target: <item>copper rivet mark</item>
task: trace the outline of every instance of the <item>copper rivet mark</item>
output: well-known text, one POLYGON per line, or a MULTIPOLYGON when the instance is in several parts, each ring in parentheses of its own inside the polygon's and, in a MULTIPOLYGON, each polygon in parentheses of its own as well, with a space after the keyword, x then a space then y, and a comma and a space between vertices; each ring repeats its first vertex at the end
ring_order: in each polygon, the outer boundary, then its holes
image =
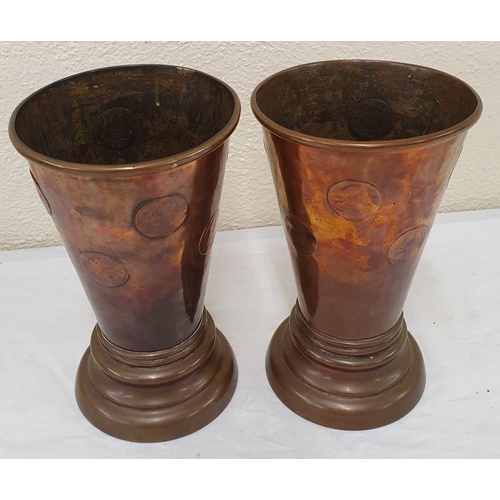
POLYGON ((97 120, 95 130, 96 137, 99 144, 110 149, 119 150, 131 146, 136 140, 139 134, 140 128, 140 122, 134 113, 127 108, 119 107, 112 107, 103 112, 97 120))
POLYGON ((359 220, 367 218, 377 212, 382 204, 382 195, 379 189, 374 185, 370 183, 361 181, 346 180, 333 184, 329 189, 327 195, 328 202, 330 206, 337 214, 346 219, 353 220, 359 220))
POLYGON ((285 219, 285 224, 290 240, 297 252, 305 256, 312 256, 316 251, 317 245, 317 241, 311 229, 307 225, 294 215, 288 214, 285 219))
POLYGON ((182 195, 178 194, 173 194, 141 203, 136 209, 134 217, 134 223, 135 227, 140 234, 149 238, 163 238, 170 235, 179 229, 186 219, 188 211, 188 203, 182 195))
POLYGON ((116 258, 110 256, 103 253, 91 251, 80 252, 80 261, 93 280, 104 287, 111 288, 122 286, 129 280, 129 273, 122 262, 116 258))
POLYGON ((52 211, 51 207, 38 182, 31 171, 30 170, 30 174, 32 179, 34 183, 39 196, 49 215, 52 215, 52 211))
POLYGON ((206 255, 209 251, 212 244, 215 238, 216 233, 215 228, 217 220, 218 212, 219 211, 215 211, 212 215, 208 223, 203 231, 199 241, 198 250, 201 255, 206 255))
POLYGON ((427 228, 424 226, 418 226, 403 233, 393 242, 388 251, 388 258, 391 263, 395 265, 401 264, 407 262, 416 258, 425 240, 427 233, 427 228))

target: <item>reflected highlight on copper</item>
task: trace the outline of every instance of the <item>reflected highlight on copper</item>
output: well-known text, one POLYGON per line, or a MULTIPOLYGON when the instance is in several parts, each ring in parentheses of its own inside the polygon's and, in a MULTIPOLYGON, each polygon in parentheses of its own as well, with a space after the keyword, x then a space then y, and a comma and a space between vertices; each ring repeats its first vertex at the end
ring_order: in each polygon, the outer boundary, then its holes
POLYGON ((238 97, 226 84, 202 72, 173 66, 148 65, 105 68, 72 76, 41 89, 19 104, 10 121, 10 136, 15 147, 27 159, 39 193, 62 238, 98 320, 89 351, 84 356, 77 376, 76 393, 81 412, 97 427, 114 436, 133 441, 159 441, 183 436, 207 424, 225 408, 235 390, 237 371, 232 350, 204 308, 211 245, 214 236, 229 138, 239 119, 240 107, 238 97))
POLYGON ((457 161, 468 129, 478 120, 482 109, 480 98, 467 84, 445 73, 425 67, 382 61, 321 61, 291 68, 270 77, 257 86, 252 96, 252 110, 263 126, 265 146, 273 175, 298 289, 298 300, 291 314, 276 331, 268 351, 266 368, 271 386, 281 400, 295 412, 322 425, 344 429, 365 429, 387 424, 403 416, 416 405, 424 389, 425 371, 419 347, 407 330, 402 311, 411 282, 450 176, 457 161))

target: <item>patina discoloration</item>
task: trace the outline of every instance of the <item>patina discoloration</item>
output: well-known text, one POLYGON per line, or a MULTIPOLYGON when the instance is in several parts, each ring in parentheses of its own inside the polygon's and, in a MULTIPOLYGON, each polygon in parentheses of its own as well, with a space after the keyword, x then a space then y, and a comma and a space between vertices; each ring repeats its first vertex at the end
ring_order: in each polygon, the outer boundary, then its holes
POLYGON ((471 88, 459 80, 436 70, 404 64, 376 61, 329 61, 294 67, 270 77, 259 85, 252 96, 253 111, 264 127, 264 140, 285 227, 298 291, 298 300, 290 317, 277 330, 268 351, 267 374, 273 389, 290 408, 309 419, 328 426, 350 429, 376 427, 400 418, 416 404, 422 394, 425 378, 423 361, 417 344, 407 331, 402 314, 404 302, 438 208, 463 145, 467 129, 477 121, 481 112, 481 100, 471 88))
POLYGON ((179 67, 150 65, 106 68, 76 75, 41 89, 18 106, 11 120, 10 133, 13 144, 28 160, 37 189, 60 234, 98 320, 90 349, 85 353, 78 372, 76 390, 78 404, 87 418, 104 432, 132 441, 162 441, 193 432, 214 419, 226 406, 235 390, 237 370, 232 350, 203 307, 209 262, 228 149, 228 140, 239 119, 240 107, 236 94, 226 85, 204 73, 179 67))

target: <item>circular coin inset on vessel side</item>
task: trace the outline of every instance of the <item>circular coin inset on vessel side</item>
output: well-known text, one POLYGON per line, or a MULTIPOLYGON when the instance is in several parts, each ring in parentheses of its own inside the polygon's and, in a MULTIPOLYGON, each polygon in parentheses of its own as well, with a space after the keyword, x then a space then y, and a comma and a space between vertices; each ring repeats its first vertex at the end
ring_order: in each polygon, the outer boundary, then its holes
POLYGON ((103 146, 110 149, 117 150, 123 149, 132 145, 137 139, 140 129, 140 122, 134 113, 128 109, 123 107, 112 107, 103 112, 96 121, 95 133, 98 143, 103 146))
POLYGON ((351 132, 357 139, 369 141, 374 140, 379 140, 384 139, 386 135, 390 132, 393 126, 393 112, 389 105, 380 99, 370 98, 359 102, 350 110, 348 122, 351 132))
POLYGON ((337 214, 346 219, 353 220, 361 220, 369 217, 378 211, 382 203, 382 195, 379 189, 375 185, 362 181, 346 180, 335 183, 329 188, 327 196, 329 205, 337 214))
POLYGON ((168 236, 177 231, 184 222, 187 216, 188 210, 188 203, 182 195, 178 194, 173 194, 158 198, 144 202, 136 208, 134 219, 134 225, 138 232, 144 236, 150 238, 163 238, 168 236))
POLYGON ((394 265, 399 265, 414 259, 418 254, 425 240, 427 233, 427 228, 424 226, 418 226, 403 233, 393 242, 388 251, 388 260, 394 265))
POLYGON ((119 287, 125 284, 129 278, 129 273, 121 261, 113 257, 99 252, 90 251, 80 252, 79 259, 85 269, 94 281, 103 286, 109 288, 119 287))
POLYGON ((49 215, 52 215, 52 210, 50 205, 39 184, 37 180, 31 171, 30 170, 30 174, 32 179, 34 183, 38 194, 41 200, 49 215))
POLYGON ((202 255, 206 255, 209 251, 212 244, 215 238, 216 233, 215 228, 217 220, 218 211, 213 213, 201 235, 198 246, 199 253, 202 255))
POLYGON ((316 251, 317 245, 317 241, 311 229, 303 222, 295 216, 291 214, 288 214, 285 219, 285 225, 290 238, 297 252, 305 256, 312 256, 316 251))

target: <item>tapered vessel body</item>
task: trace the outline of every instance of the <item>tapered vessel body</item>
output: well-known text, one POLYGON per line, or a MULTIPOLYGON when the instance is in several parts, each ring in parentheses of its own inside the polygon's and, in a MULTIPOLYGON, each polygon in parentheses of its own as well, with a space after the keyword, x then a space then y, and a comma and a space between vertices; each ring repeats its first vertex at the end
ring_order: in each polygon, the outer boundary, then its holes
POLYGON ((238 122, 240 107, 236 94, 223 82, 198 71, 172 66, 149 65, 105 68, 76 75, 47 86, 26 99, 16 108, 10 123, 10 138, 20 153, 28 159, 31 175, 41 198, 59 232, 98 320, 89 349, 84 355, 77 375, 76 394, 80 409, 94 425, 113 436, 136 441, 162 441, 192 432, 216 417, 231 399, 236 383, 236 367, 231 349, 203 306, 212 241, 214 237, 229 137, 238 122))
POLYGON ((279 398, 293 410, 306 418, 323 425, 346 429, 364 429, 383 425, 402 417, 418 402, 426 383, 422 355, 403 318, 403 308, 410 285, 442 198, 462 148, 467 131, 481 115, 481 100, 466 83, 439 71, 419 66, 382 61, 325 61, 291 68, 270 77, 256 88, 252 97, 252 108, 264 131, 264 142, 273 175, 297 284, 298 300, 291 314, 275 333, 268 352, 267 371, 270 383, 279 398))

